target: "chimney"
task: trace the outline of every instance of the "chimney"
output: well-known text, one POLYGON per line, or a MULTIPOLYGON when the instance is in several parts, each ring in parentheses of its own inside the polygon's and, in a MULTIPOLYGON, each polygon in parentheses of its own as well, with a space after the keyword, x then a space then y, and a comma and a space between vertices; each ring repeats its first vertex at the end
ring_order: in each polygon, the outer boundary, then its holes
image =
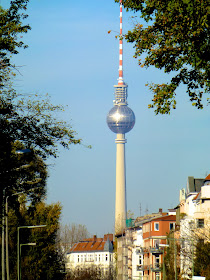
POLYGON ((113 241, 113 234, 111 234, 107 233, 109 234, 104 234, 104 241, 107 241, 109 238, 109 241, 113 241))
POLYGON ((93 235, 93 242, 96 242, 97 238, 97 236, 95 235, 93 235))
POLYGON ((162 208, 159 208, 159 213, 162 213, 162 208))

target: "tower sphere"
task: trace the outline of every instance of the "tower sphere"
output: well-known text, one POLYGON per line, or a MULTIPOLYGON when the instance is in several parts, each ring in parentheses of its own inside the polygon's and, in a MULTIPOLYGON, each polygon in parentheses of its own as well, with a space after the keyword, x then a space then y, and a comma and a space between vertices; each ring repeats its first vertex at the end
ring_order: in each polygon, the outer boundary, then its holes
POLYGON ((107 116, 107 122, 109 129, 115 133, 118 133, 123 134, 128 132, 134 127, 135 121, 135 116, 132 110, 126 105, 121 105, 119 106, 115 105, 109 112, 107 116))

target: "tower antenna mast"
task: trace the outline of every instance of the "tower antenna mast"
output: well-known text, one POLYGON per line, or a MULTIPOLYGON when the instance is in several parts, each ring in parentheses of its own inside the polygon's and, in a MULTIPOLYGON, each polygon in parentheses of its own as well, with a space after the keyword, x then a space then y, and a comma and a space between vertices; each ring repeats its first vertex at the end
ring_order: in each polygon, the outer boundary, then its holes
POLYGON ((119 74, 118 85, 122 85, 124 84, 123 77, 123 46, 122 29, 122 0, 120 0, 120 30, 119 47, 119 74))

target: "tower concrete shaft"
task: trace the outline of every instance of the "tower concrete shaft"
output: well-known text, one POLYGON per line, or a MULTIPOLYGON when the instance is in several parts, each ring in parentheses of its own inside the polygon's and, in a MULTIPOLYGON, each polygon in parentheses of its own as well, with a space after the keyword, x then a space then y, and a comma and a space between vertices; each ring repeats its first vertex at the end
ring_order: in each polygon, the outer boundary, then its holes
POLYGON ((115 141, 116 145, 116 191, 115 212, 115 235, 121 235, 126 226, 126 216, 127 212, 126 197, 126 176, 125 155, 125 142, 126 144, 125 134, 116 134, 117 137, 115 141))

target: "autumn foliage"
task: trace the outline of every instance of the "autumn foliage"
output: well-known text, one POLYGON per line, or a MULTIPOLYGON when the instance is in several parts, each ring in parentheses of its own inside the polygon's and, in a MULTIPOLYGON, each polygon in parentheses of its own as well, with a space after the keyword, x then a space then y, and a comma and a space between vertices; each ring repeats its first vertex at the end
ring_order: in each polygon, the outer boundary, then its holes
POLYGON ((176 90, 180 84, 186 85, 186 90, 193 105, 199 109, 203 109, 203 103, 209 100, 207 96, 203 101, 203 94, 209 93, 210 87, 210 68, 209 59, 210 55, 209 34, 209 20, 210 16, 209 7, 209 2, 205 0, 122 0, 124 7, 135 12, 136 12, 135 23, 133 30, 131 30, 124 36, 127 41, 134 44, 135 52, 134 57, 139 59, 139 65, 142 67, 148 67, 153 66, 159 69, 163 69, 165 73, 171 73, 173 77, 169 83, 149 84, 148 85, 153 94, 152 102, 148 108, 155 108, 155 114, 169 114, 171 109, 175 109, 177 105, 176 102, 176 90))

